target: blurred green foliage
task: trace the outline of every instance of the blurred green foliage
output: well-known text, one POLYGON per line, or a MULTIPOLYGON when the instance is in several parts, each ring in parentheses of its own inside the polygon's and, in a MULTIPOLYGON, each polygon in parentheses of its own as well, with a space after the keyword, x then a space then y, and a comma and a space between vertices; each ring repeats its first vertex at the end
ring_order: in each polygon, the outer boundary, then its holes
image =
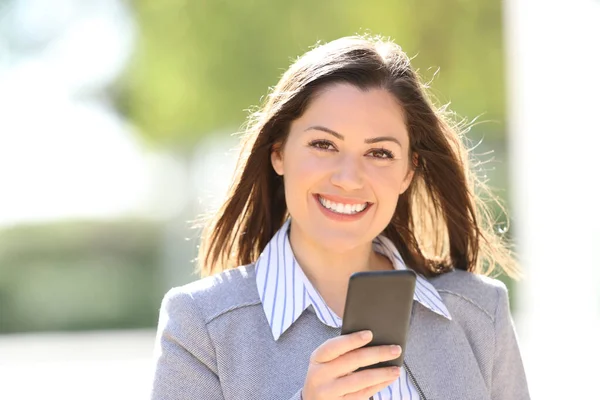
POLYGON ((160 226, 150 221, 79 221, 32 225, 20 225, 0 231, 0 333, 13 332, 147 327, 155 326, 162 292, 160 284, 160 226))
POLYGON ((419 1, 376 0, 369 2, 355 0, 307 1, 300 2, 259 0, 245 1, 219 0, 196 1, 176 0, 133 0, 132 5, 140 29, 139 45, 122 83, 119 99, 120 108, 132 119, 151 144, 167 147, 185 156, 202 137, 229 127, 233 133, 247 116, 247 109, 257 104, 293 60, 319 41, 329 41, 342 36, 368 32, 393 38, 412 56, 418 55, 413 62, 426 80, 431 80, 439 66, 439 76, 432 82, 432 91, 441 104, 451 101, 454 111, 470 119, 483 114, 483 119, 495 121, 485 126, 486 137, 501 136, 504 124, 504 89, 501 29, 501 2, 477 0, 419 1))
MULTIPOLYGON (((474 152, 483 153, 490 149, 500 153, 497 162, 486 164, 480 173, 490 175, 493 186, 507 188, 503 152, 505 118, 501 2, 478 0, 417 1, 377 0, 369 2, 354 0, 307 1, 227 0, 132 0, 131 4, 139 30, 139 42, 129 67, 112 90, 120 111, 136 125, 149 144, 162 148, 189 160, 203 137, 218 132, 238 130, 252 106, 256 106, 293 60, 319 41, 324 42, 343 36, 370 32, 391 37, 406 50, 426 82, 431 80, 431 92, 440 104, 451 102, 452 110, 469 119, 482 115, 482 120, 491 122, 475 126, 471 134, 474 141, 484 138, 484 146, 474 152)), ((162 267, 163 226, 145 221, 77 221, 48 224, 18 226, 0 231, 0 332, 10 332, 149 327, 155 327, 160 300, 164 293, 162 267)), ((511 288, 513 281, 501 277, 511 288)))

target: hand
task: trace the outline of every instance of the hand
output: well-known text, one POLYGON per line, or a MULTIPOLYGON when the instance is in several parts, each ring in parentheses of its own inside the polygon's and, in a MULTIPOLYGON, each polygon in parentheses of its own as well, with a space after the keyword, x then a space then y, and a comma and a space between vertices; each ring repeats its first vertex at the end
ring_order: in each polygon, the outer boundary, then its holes
POLYGON ((374 395, 395 381, 400 376, 400 367, 385 367, 362 370, 358 372, 353 372, 359 368, 375 364, 379 362, 392 360, 399 357, 401 350, 400 346, 388 345, 368 347, 363 347, 372 340, 372 333, 368 330, 345 335, 343 335, 327 340, 312 353, 302 393, 302 400, 331 400, 335 399, 356 400, 364 400, 374 395))

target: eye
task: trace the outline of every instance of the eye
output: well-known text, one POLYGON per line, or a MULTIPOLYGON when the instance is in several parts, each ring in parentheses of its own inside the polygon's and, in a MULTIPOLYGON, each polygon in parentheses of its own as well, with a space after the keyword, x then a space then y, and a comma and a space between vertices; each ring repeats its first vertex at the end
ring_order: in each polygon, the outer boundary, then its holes
POLYGON ((319 150, 330 151, 335 150, 335 147, 332 142, 331 142, 327 140, 312 140, 314 141, 309 142, 309 146, 315 148, 319 150))
POLYGON ((373 157, 379 159, 394 159, 394 154, 392 151, 382 148, 378 148, 380 149, 374 149, 369 152, 372 156, 373 157))

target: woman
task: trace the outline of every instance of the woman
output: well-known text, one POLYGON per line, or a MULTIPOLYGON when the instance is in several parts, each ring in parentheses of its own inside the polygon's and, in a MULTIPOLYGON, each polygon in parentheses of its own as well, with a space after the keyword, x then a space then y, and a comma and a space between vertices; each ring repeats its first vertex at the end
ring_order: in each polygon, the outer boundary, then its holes
POLYGON ((167 292, 159 316, 153 399, 368 399, 529 399, 524 372, 510 313, 506 286, 479 273, 499 267, 514 276, 519 272, 504 243, 493 232, 485 206, 476 195, 483 187, 469 171, 468 158, 458 133, 431 104, 405 53, 394 43, 377 38, 351 37, 337 40, 311 50, 291 66, 249 124, 234 183, 228 197, 205 234, 201 256, 205 275, 213 275, 167 292), (349 277, 357 271, 402 269, 410 268, 419 273, 404 367, 367 369, 354 372, 360 367, 396 358, 404 350, 395 345, 364 347, 372 338, 371 331, 339 335, 349 277))

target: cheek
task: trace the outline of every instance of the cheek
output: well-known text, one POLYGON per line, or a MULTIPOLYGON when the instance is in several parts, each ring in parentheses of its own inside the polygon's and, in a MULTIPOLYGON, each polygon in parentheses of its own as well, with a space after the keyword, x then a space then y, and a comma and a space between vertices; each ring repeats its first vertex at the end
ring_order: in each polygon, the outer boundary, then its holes
POLYGON ((297 184, 302 182, 309 183, 321 177, 329 168, 328 162, 325 158, 316 157, 307 151, 301 150, 289 155, 285 159, 285 167, 286 175, 289 179, 290 183, 297 184))
POLYGON ((373 169, 370 173, 370 180, 373 190, 377 192, 380 201, 386 201, 388 198, 395 203, 402 190, 403 182, 403 178, 406 174, 404 168, 393 166, 388 168, 381 168, 373 169))

